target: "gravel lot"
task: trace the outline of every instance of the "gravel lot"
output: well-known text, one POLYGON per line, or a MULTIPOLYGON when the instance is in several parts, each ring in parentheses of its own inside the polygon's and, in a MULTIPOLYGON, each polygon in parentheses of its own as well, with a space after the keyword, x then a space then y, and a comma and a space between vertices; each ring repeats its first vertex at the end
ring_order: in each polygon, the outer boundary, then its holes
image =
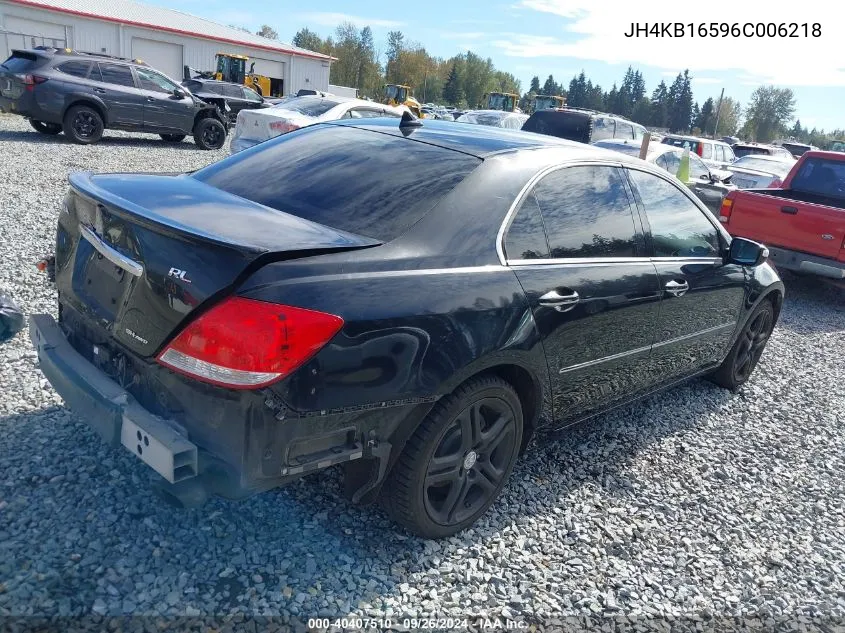
MULTIPOLYGON (((352 508, 341 499, 338 476, 328 472, 238 504, 215 499, 200 510, 178 510, 161 506, 146 487, 152 471, 126 451, 106 449, 96 435, 69 413, 38 371, 35 355, 24 333, 0 348, 0 615, 245 614, 304 618, 317 615, 479 615, 541 619, 550 615, 634 616, 717 617, 725 615, 845 616, 845 294, 810 279, 790 278, 782 319, 753 379, 740 394, 730 394, 702 380, 584 426, 557 443, 532 450, 518 466, 502 498, 474 529, 442 542, 424 541, 399 533, 379 510, 352 508)), ((21 119, 0 115, 3 180, 0 186, 0 282, 28 312, 55 311, 55 294, 32 263, 52 246, 56 217, 70 171, 180 171, 199 167, 227 153, 198 151, 190 141, 169 147, 155 137, 110 133, 99 146, 83 147, 38 135, 21 119)))

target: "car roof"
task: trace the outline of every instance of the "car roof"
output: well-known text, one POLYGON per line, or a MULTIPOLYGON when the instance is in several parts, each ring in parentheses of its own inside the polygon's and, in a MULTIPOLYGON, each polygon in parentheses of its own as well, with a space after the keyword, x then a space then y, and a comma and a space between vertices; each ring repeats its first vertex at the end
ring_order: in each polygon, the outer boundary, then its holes
POLYGON ((524 150, 554 150, 547 153, 549 164, 581 159, 610 160, 621 163, 642 164, 639 160, 614 151, 542 134, 474 124, 425 119, 419 127, 401 127, 396 119, 387 117, 362 120, 343 120, 327 122, 323 125, 343 125, 396 136, 406 136, 418 141, 483 158, 493 155, 524 150))
POLYGON ((699 142, 716 143, 714 144, 728 145, 725 142, 718 139, 711 139, 707 138, 688 135, 672 134, 671 133, 663 136, 663 138, 672 138, 686 140, 690 140, 699 142))
POLYGON ((752 158, 756 160, 761 160, 775 162, 791 162, 790 159, 780 155, 758 154, 746 154, 748 155, 739 158, 736 160, 742 160, 746 158, 752 158))

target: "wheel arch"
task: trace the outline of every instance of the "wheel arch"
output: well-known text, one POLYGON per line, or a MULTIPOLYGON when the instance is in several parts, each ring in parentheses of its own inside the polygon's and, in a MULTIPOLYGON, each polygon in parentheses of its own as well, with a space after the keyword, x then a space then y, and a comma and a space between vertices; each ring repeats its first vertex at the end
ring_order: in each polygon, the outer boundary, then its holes
POLYGON ((108 114, 108 110, 104 103, 97 99, 89 96, 82 96, 76 95, 69 98, 66 106, 62 114, 62 121, 72 107, 83 105, 90 107, 96 111, 102 119, 105 127, 107 128, 109 124, 108 114))

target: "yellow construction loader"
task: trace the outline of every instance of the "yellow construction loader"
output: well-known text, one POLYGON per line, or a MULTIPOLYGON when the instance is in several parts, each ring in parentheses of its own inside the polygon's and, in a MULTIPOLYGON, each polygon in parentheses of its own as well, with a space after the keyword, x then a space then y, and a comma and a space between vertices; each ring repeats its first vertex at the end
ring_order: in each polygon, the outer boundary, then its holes
POLYGON ((541 95, 536 95, 531 104, 531 111, 534 112, 540 110, 558 108, 564 107, 566 102, 565 98, 561 96, 541 95))
POLYGON ((388 84, 384 85, 384 92, 383 103, 387 105, 398 106, 405 106, 418 118, 424 118, 421 108, 421 104, 412 96, 412 90, 410 86, 395 84, 388 84))
POLYGON ((216 58, 216 71, 197 71, 185 65, 184 79, 200 78, 209 79, 244 85, 251 88, 264 97, 271 97, 271 81, 269 77, 257 74, 253 71, 255 62, 251 63, 248 72, 246 66, 249 61, 249 56, 227 53, 217 53, 216 58))
POLYGON ((515 112, 517 109, 519 98, 518 94, 499 92, 493 92, 485 94, 486 100, 486 109, 491 110, 497 110, 509 112, 515 112))

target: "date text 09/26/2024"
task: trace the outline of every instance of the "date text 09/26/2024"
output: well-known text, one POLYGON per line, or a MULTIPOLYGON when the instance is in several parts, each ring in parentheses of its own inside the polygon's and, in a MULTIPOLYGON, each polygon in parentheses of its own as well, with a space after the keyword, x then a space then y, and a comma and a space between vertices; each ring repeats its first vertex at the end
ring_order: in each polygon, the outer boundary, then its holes
POLYGON ((817 38, 821 36, 822 32, 820 23, 776 23, 772 22, 742 23, 711 22, 705 23, 659 22, 655 23, 643 22, 645 23, 632 23, 624 36, 629 38, 636 37, 679 38, 689 37, 710 38, 742 37, 749 38, 817 38))

